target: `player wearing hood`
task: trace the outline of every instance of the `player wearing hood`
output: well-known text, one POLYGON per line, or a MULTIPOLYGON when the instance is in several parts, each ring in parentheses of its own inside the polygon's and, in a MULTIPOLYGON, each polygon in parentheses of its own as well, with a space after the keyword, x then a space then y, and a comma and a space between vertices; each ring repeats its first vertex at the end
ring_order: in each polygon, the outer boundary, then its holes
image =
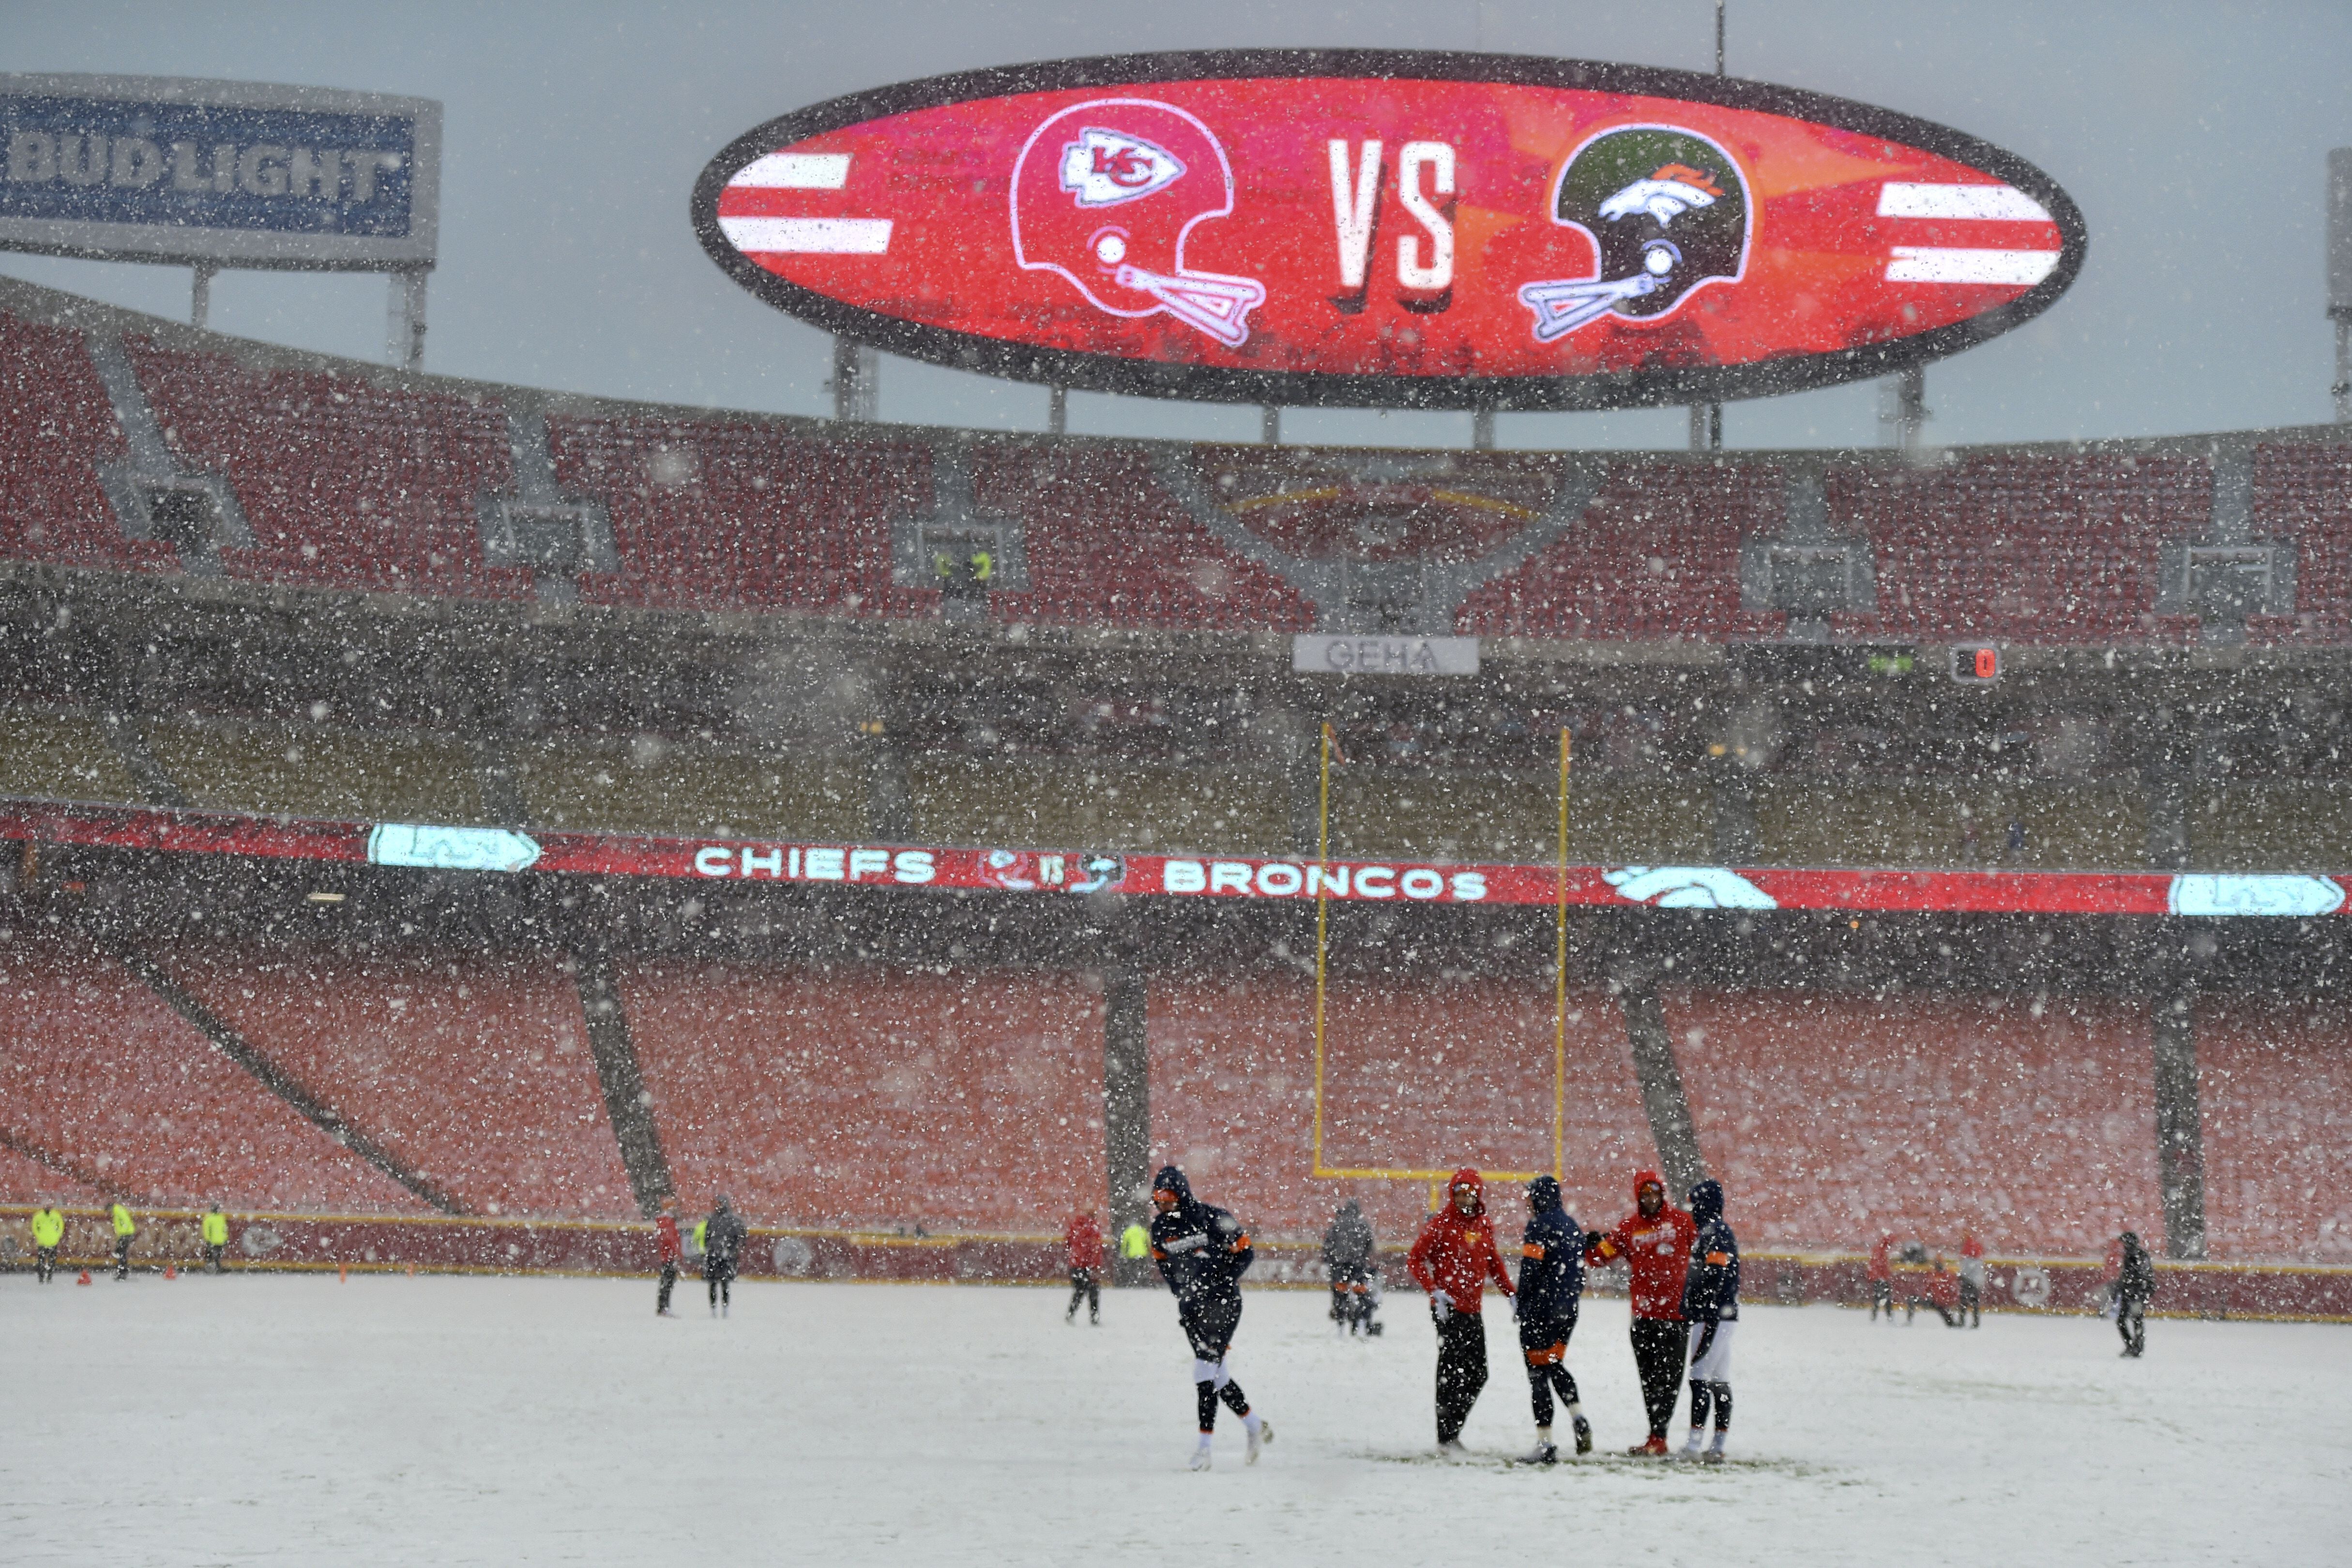
POLYGON ((1587 1233, 1587 1266, 1602 1267, 1622 1258, 1628 1265, 1633 1317, 1631 1337, 1649 1422, 1649 1437, 1629 1452, 1639 1457, 1666 1458, 1666 1433, 1682 1380, 1686 1347, 1681 1302, 1696 1226, 1690 1215, 1668 1204, 1663 1181, 1657 1172, 1643 1170, 1633 1177, 1636 1209, 1609 1233, 1587 1233))
POLYGON ((1689 1194, 1691 1218, 1696 1226, 1681 1306, 1689 1328, 1690 1429, 1683 1457, 1701 1458, 1701 1444, 1711 1402, 1714 1406, 1714 1436, 1703 1457, 1707 1463, 1723 1463, 1732 1405, 1729 1369, 1731 1343, 1738 1315, 1739 1252, 1734 1233, 1723 1217, 1724 1195, 1720 1183, 1709 1179, 1695 1184, 1689 1194))
POLYGON ((1524 1231, 1514 1309, 1530 1386, 1537 1445, 1524 1462, 1549 1465, 1559 1458, 1551 1435, 1555 1387, 1571 1417, 1576 1453, 1590 1453, 1592 1444, 1591 1426, 1581 1412, 1577 1384, 1564 1363, 1566 1347, 1577 1323, 1583 1285, 1583 1237, 1573 1217, 1564 1212, 1559 1181, 1548 1174, 1536 1177, 1527 1187, 1530 1216, 1524 1231))
POLYGON ((704 1223, 704 1255, 703 1272, 713 1315, 726 1316, 731 1308, 731 1284, 737 1277, 740 1255, 748 1239, 748 1229, 723 1193, 716 1197, 714 1208, 704 1223))
POLYGON ((1476 1170, 1464 1167, 1448 1183, 1445 1206, 1430 1217, 1407 1257, 1409 1270, 1428 1295, 1439 1343, 1435 1379, 1436 1427, 1440 1453, 1455 1458, 1465 1455, 1458 1436, 1488 1374, 1481 1307, 1483 1287, 1490 1278, 1507 1298, 1516 1291, 1494 1242, 1493 1227, 1484 1210, 1482 1179, 1476 1170))
POLYGON ((1323 1237, 1322 1254, 1328 1276, 1332 1294, 1331 1319, 1346 1332, 1374 1333, 1370 1289, 1371 1262, 1376 1247, 1375 1235, 1356 1199, 1345 1200, 1323 1237))
POLYGON ((2113 1288, 2116 1308, 2116 1324, 2123 1342, 2122 1356, 2136 1358, 2144 1355, 2146 1342, 2145 1312, 2153 1295, 2155 1279, 2152 1257, 2135 1231, 2125 1231, 2111 1254, 2116 1258, 2116 1274, 2113 1288))
POLYGON ((1200 1439, 1190 1467, 1197 1471, 1209 1468, 1217 1405, 1220 1398, 1242 1419, 1246 1436, 1245 1463, 1255 1464, 1272 1436, 1270 1425, 1255 1414, 1223 1364, 1243 1309, 1237 1282, 1255 1258, 1249 1237, 1231 1213, 1196 1199, 1182 1172, 1171 1164, 1156 1175, 1152 1198, 1158 1212, 1150 1230, 1151 1255, 1178 1303, 1179 1319, 1192 1350, 1200 1439))

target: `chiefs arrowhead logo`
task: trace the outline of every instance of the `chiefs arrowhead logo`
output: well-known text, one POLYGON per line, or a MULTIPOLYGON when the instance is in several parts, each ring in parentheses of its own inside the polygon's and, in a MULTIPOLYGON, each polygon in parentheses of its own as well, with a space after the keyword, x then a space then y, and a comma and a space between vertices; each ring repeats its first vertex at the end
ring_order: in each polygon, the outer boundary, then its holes
POLYGON ((1080 130, 1078 141, 1064 145, 1060 169, 1061 188, 1073 194, 1081 207, 1107 206, 1132 200, 1161 190, 1186 173, 1184 164, 1171 153, 1147 140, 1115 131, 1090 127, 1080 130))

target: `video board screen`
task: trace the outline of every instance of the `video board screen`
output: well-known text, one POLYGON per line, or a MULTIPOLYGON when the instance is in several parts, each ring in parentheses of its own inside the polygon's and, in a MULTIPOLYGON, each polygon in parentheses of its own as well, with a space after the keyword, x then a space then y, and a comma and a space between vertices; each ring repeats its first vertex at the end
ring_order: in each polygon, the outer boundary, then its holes
POLYGON ((2074 204, 2032 164, 1960 132, 1867 106, 1762 84, 1640 68, 1488 56, 1268 51, 1111 58, 979 72, 886 88, 790 114, 739 138, 705 170, 692 204, 702 243, 722 268, 764 300, 824 328, 916 358, 1066 386, 1234 401, 1444 407, 1607 407, 1762 395, 1878 374, 1979 342, 2047 309, 2080 269, 2087 240, 2074 204))

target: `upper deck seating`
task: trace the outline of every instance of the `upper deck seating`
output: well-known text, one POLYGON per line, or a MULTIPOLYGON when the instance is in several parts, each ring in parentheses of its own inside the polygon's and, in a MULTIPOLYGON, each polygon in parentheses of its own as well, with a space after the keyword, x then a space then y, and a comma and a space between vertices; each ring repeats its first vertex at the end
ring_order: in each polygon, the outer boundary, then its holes
POLYGON ((555 416, 548 420, 557 487, 606 503, 620 559, 619 573, 589 576, 583 595, 595 602, 705 609, 779 608, 881 616, 920 616, 933 613, 939 595, 931 589, 892 584, 891 521, 895 514, 929 500, 931 456, 920 442, 897 438, 824 438, 775 423, 555 416))
POLYGON ((81 333, 0 311, 0 556, 84 566, 173 570, 177 555, 170 542, 135 540, 126 536, 100 482, 99 464, 122 461, 128 449, 81 333))
POLYGON ((980 508, 1019 516, 1029 589, 992 594, 991 612, 998 621, 1072 626, 1109 625, 1178 630, 1307 630, 1315 624, 1312 605, 1274 573, 1227 549, 1189 516, 1158 479, 1149 452, 1098 443, 1061 447, 1043 442, 995 445, 974 450, 974 493, 980 508))
POLYGON ((1740 608, 1739 562, 1741 542, 1750 536, 1777 535, 1781 526, 1783 490, 1779 469, 1759 463, 1652 464, 1612 462, 1604 483, 1580 521, 1523 566, 1475 590, 1462 608, 1456 628, 1465 634, 1593 639, 1719 639, 1778 636, 1784 618, 1776 613, 1749 613, 1740 608))
POLYGON ((2167 541, 2202 537, 2212 510, 2212 474, 2208 462, 2179 457, 1980 453, 1919 470, 1886 465, 1833 467, 1825 484, 1832 532, 1864 535, 1871 542, 1876 574, 1875 612, 1835 616, 1838 630, 1858 636, 1987 637, 2041 644, 2178 641, 2194 623, 2156 615, 2159 546, 2167 541))
POLYGON ((289 585, 352 588, 474 598, 527 598, 532 590, 529 572, 484 563, 476 498, 510 481, 511 465, 503 408, 487 396, 397 389, 329 370, 257 369, 224 357, 165 349, 152 340, 128 334, 123 342, 168 443, 186 468, 227 477, 255 540, 251 548, 222 551, 223 571, 232 576, 289 585))

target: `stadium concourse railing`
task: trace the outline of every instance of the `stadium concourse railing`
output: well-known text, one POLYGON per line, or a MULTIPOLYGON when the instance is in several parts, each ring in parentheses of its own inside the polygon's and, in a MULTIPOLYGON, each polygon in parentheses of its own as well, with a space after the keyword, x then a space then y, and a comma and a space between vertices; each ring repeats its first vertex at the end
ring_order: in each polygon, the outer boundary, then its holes
MULTIPOLYGON (((236 1271, 568 1276, 609 1278, 652 1277, 657 1270, 652 1225, 593 1221, 231 1213, 225 1268, 236 1271)), ((991 1285, 1055 1285, 1066 1278, 1063 1244, 1056 1235, 1009 1233, 901 1234, 875 1230, 753 1225, 739 1273, 752 1279, 991 1285)), ((2158 1316, 2352 1322, 2352 1266, 2159 1261, 2154 1311, 2158 1316)), ((2084 1316, 2100 1311, 2109 1273, 2104 1262, 2084 1258, 1989 1257, 1985 1307, 1994 1310, 2084 1316)), ((1858 1252, 1748 1252, 1744 1258, 1744 1296, 1752 1302, 1860 1306, 1870 1299, 1864 1256, 1858 1252)), ((204 1262, 197 1209, 142 1210, 130 1260, 142 1273, 196 1271, 204 1262)), ((1326 1289, 1318 1243, 1266 1237, 1247 1283, 1257 1289, 1326 1289)), ((112 1268, 112 1233, 108 1210, 71 1206, 58 1261, 68 1272, 112 1268)), ((29 1205, 0 1205, 0 1270, 26 1273, 33 1267, 29 1205)), ((1896 1265, 1894 1300, 1927 1305, 1924 1267, 1896 1265)), ((1596 1294, 1622 1294, 1622 1270, 1601 1270, 1591 1277, 1596 1294)), ((1399 1248, 1387 1248, 1391 1289, 1411 1289, 1399 1248)))

